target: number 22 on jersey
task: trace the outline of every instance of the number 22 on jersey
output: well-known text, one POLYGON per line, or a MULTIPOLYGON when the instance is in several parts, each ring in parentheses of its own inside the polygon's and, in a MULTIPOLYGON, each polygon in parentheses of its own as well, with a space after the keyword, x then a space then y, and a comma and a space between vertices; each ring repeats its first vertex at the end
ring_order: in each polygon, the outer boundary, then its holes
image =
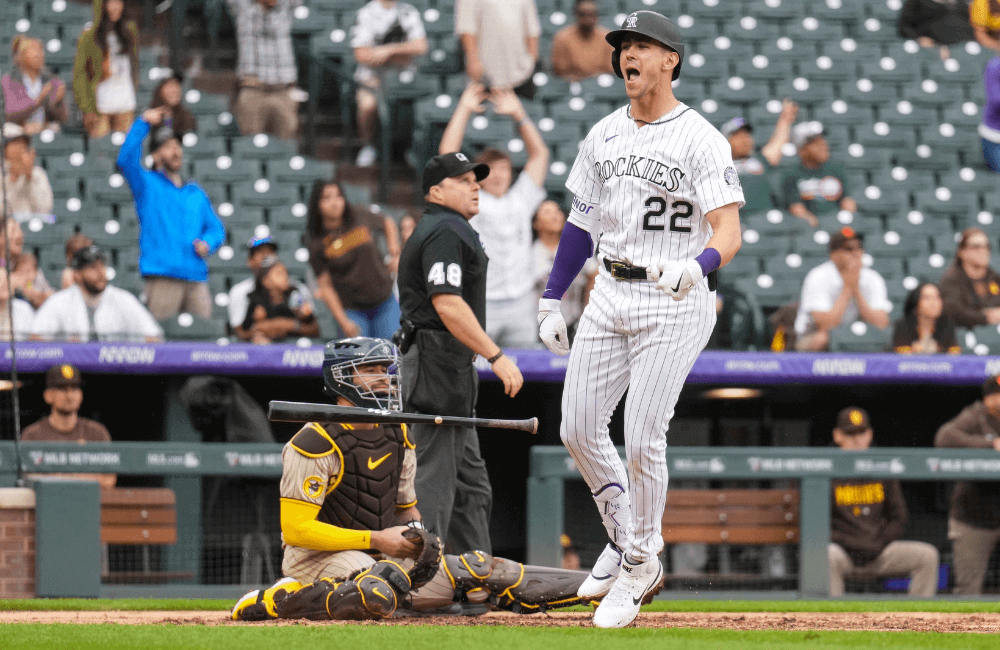
MULTIPOLYGON (((665 227, 665 219, 663 215, 667 211, 668 202, 665 198, 658 196, 652 196, 646 200, 644 204, 647 210, 643 216, 642 229, 648 231, 663 231, 665 227)), ((669 216, 669 228, 670 232, 690 233, 692 228, 688 225, 683 225, 677 222, 682 219, 687 219, 691 216, 693 209, 692 204, 686 201, 674 201, 669 204, 672 212, 669 216)))

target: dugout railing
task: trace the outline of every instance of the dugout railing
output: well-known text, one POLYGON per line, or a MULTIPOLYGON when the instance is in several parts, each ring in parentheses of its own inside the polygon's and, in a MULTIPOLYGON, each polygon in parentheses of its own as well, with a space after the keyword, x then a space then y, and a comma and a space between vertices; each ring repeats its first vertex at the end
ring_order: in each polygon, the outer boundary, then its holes
MULTIPOLYGON (((833 478, 878 477, 910 481, 1000 480, 1000 458, 977 450, 887 448, 863 452, 846 452, 835 449, 799 448, 687 448, 670 450, 666 456, 672 480, 704 479, 719 480, 797 480, 800 497, 800 515, 798 596, 806 598, 823 598, 828 592, 827 546, 830 528, 830 482, 833 478)), ((164 485, 177 493, 177 544, 164 548, 164 570, 192 573, 193 579, 172 584, 101 586, 101 596, 139 595, 229 597, 246 586, 204 584, 198 579, 205 535, 201 495, 204 477, 241 477, 276 480, 280 475, 280 445, 274 444, 189 443, 115 443, 104 445, 23 444, 19 453, 29 473, 110 472, 120 475, 164 477, 164 485)), ((527 562, 558 567, 561 556, 560 536, 566 523, 563 509, 565 481, 580 479, 580 475, 564 448, 542 445, 532 449, 527 508, 527 562)), ((13 442, 0 442, 0 488, 14 485, 17 458, 13 442)), ((45 546, 70 555, 74 563, 101 563, 99 553, 92 558, 81 556, 73 543, 45 546)), ((581 511, 578 516, 597 519, 594 512, 581 511)))

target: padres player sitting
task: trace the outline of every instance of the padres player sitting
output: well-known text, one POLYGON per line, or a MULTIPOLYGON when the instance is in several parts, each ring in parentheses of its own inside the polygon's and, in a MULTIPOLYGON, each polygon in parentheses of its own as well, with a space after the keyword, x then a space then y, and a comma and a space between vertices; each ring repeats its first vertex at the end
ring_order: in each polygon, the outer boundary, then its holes
MULTIPOLYGON (((580 603, 576 593, 588 573, 529 566, 476 551, 441 557, 439 538, 423 530, 415 498, 416 456, 404 426, 308 423, 284 446, 281 484, 281 526, 284 542, 283 579, 268 589, 251 591, 240 599, 232 610, 232 620, 258 621, 279 618, 357 620, 389 617, 400 606, 412 612, 433 610, 454 613, 454 602, 481 603, 480 613, 491 607, 529 613, 580 603)), ((400 411, 397 347, 383 340, 359 337, 330 342, 326 345, 324 368, 325 389, 341 405, 400 411)))

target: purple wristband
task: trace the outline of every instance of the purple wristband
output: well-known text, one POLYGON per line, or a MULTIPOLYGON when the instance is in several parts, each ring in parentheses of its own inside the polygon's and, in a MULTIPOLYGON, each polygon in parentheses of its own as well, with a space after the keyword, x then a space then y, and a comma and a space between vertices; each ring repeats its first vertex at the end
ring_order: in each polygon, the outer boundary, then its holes
POLYGON ((568 221, 564 227, 552 269, 549 276, 543 298, 560 300, 588 259, 592 255, 593 245, 591 234, 568 221))
POLYGON ((716 249, 708 247, 701 253, 695 259, 699 264, 703 272, 703 276, 707 276, 713 271, 717 270, 721 265, 721 255, 716 249))

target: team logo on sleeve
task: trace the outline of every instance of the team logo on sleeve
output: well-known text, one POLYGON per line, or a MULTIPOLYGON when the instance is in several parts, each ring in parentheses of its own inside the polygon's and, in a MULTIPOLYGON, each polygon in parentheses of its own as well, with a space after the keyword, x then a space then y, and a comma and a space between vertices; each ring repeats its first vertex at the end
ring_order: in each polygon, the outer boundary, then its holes
POLYGON ((724 171, 724 179, 727 184, 732 187, 740 188, 740 183, 738 174, 735 168, 729 165, 724 171))
POLYGON ((313 499, 319 498, 323 492, 324 482, 319 476, 312 475, 306 478, 302 486, 303 494, 307 497, 313 499))

